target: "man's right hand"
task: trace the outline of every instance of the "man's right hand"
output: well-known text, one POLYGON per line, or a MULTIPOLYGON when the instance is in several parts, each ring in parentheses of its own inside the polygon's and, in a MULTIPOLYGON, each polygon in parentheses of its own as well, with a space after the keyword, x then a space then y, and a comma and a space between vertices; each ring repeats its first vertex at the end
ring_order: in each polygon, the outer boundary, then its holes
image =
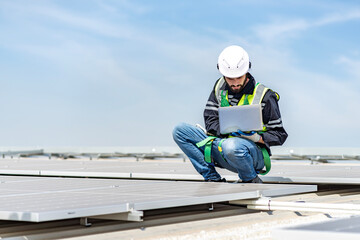
POLYGON ((257 132, 253 131, 249 133, 245 133, 240 130, 236 131, 238 132, 234 132, 230 134, 231 136, 240 137, 250 140, 254 142, 263 142, 262 139, 262 138, 257 132))

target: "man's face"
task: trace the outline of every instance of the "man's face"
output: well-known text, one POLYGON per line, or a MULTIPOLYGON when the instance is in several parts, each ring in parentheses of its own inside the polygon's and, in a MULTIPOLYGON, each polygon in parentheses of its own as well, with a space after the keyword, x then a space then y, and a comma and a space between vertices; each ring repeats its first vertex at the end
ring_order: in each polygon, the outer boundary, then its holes
POLYGON ((243 75, 243 76, 235 78, 231 78, 225 77, 225 79, 227 83, 231 89, 232 92, 237 93, 241 91, 243 87, 247 82, 246 74, 243 75))

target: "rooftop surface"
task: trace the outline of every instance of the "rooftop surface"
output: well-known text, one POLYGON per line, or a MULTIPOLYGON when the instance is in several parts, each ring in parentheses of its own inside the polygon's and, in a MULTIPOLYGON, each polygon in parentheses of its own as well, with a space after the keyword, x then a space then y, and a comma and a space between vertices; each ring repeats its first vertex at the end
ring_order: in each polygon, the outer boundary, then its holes
MULTIPOLYGON (((278 231, 288 231, 300 225, 325 222, 346 218, 360 214, 360 166, 356 159, 356 151, 352 152, 354 159, 350 161, 332 161, 327 162, 295 159, 292 155, 285 160, 288 153, 277 155, 278 159, 273 159, 271 172, 262 178, 266 184, 232 184, 237 178, 236 174, 223 170, 219 171, 230 183, 205 183, 192 167, 189 160, 178 155, 161 157, 161 151, 141 152, 142 158, 137 155, 101 157, 97 155, 87 156, 76 152, 76 158, 64 158, 65 155, 56 155, 33 154, 24 156, 7 150, 0 159, 0 180, 2 208, 0 210, 0 237, 7 239, 167 239, 280 239, 278 231), (150 196, 155 197, 156 201, 150 200, 150 196), (147 159, 144 153, 149 154, 147 159), (71 212, 69 206, 73 207, 71 212)), ((322 235, 327 235, 328 231, 323 231, 322 235)), ((341 231, 337 234, 347 234, 341 231)))

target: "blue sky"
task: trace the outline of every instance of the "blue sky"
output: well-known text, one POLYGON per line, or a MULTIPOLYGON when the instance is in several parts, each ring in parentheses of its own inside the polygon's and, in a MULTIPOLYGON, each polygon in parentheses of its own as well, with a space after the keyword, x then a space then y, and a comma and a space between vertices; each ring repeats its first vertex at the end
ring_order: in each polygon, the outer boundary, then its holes
POLYGON ((291 147, 358 147, 360 88, 360 3, 356 1, 229 1, 169 1, 61 0, 0 0, 0 133, 0 146, 175 146, 171 134, 173 128, 178 122, 203 123, 203 110, 215 81, 220 76, 216 68, 217 58, 222 49, 231 44, 239 44, 248 51, 253 67, 251 71, 255 78, 280 94, 280 106, 284 124, 290 136, 284 146, 291 147))

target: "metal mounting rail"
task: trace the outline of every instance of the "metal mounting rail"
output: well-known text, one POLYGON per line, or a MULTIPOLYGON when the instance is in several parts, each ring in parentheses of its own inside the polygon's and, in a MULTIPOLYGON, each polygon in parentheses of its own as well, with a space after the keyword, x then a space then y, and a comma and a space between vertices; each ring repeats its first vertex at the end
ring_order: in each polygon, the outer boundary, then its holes
POLYGON ((259 210, 271 211, 276 210, 283 210, 301 212, 301 211, 308 212, 334 213, 345 213, 349 214, 360 215, 360 204, 327 203, 314 203, 302 201, 290 202, 272 200, 272 198, 262 197, 257 199, 241 200, 231 201, 230 204, 241 205, 246 205, 248 209, 259 210))

